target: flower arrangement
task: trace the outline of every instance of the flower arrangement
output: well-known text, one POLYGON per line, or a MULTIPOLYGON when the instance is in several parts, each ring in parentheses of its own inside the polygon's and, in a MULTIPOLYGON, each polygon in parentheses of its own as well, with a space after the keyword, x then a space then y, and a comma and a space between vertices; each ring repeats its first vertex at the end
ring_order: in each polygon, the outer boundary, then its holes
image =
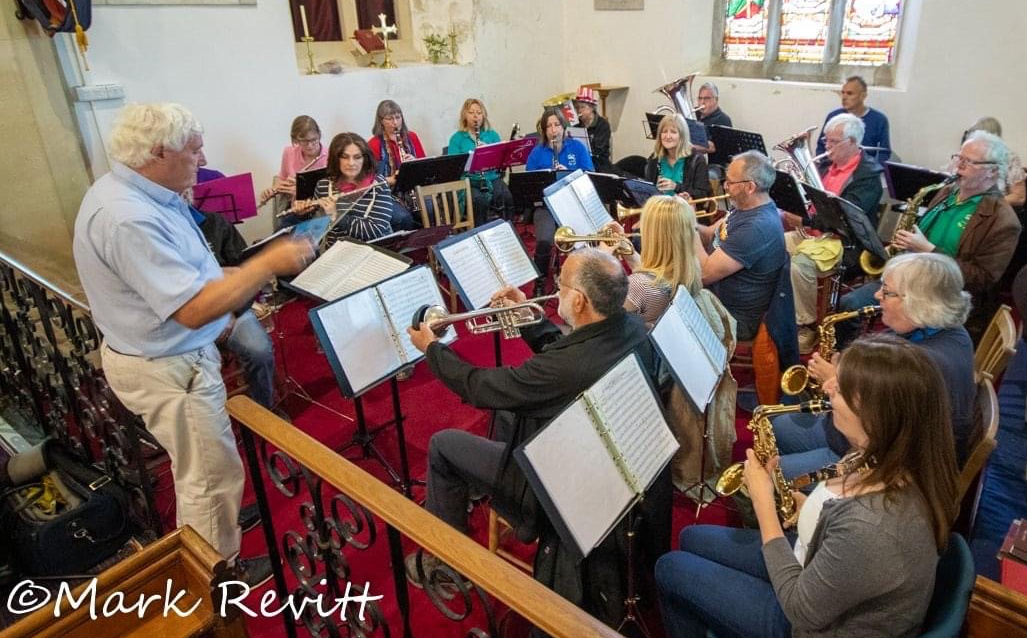
POLYGON ((450 42, 445 36, 432 32, 430 32, 422 38, 429 60, 434 64, 439 64, 450 47, 450 42))

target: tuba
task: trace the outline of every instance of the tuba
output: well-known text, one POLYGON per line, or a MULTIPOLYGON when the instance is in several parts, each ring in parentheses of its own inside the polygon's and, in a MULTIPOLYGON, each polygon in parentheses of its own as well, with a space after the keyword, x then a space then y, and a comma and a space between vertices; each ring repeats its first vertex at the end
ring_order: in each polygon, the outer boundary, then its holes
POLYGON ((802 131, 775 145, 774 148, 787 154, 787 157, 774 161, 774 169, 786 172, 799 182, 807 184, 820 190, 825 190, 817 166, 819 160, 826 157, 827 153, 813 157, 812 152, 812 133, 816 128, 815 126, 802 131))
MULTIPOLYGON (((799 412, 817 414, 831 410, 830 401, 819 399, 794 405, 759 405, 754 411, 747 427, 754 434, 753 451, 758 461, 765 466, 778 452, 770 417, 781 414, 799 412)), ((777 511, 782 521, 786 523, 794 523, 798 514, 795 500, 791 493, 795 486, 785 478, 779 464, 771 474, 774 485, 777 511)), ((717 480, 715 490, 721 496, 729 496, 739 491, 746 493, 743 480, 744 463, 735 463, 725 469, 717 480)))
MULTIPOLYGON (((893 243, 896 235, 900 230, 910 231, 916 224, 920 207, 928 195, 952 183, 957 179, 959 175, 953 175, 941 182, 921 188, 913 197, 908 200, 905 210, 900 213, 891 240, 884 250, 889 258, 901 252, 893 243)), ((867 276, 874 278, 880 277, 883 271, 885 262, 871 252, 865 250, 860 253, 859 261, 860 267, 867 276)))
MULTIPOLYGON (((880 306, 870 305, 851 311, 836 313, 825 316, 818 328, 819 343, 818 348, 818 354, 827 361, 831 360, 836 350, 836 339, 835 324, 852 319, 866 319, 877 315, 880 311, 880 306)), ((815 378, 811 376, 809 369, 802 365, 792 365, 782 373, 780 384, 783 393, 790 396, 798 395, 805 391, 809 391, 815 398, 823 398, 822 388, 815 378)))
MULTIPOLYGON (((670 99, 673 104, 676 111, 682 115, 687 119, 693 120, 697 119, 695 114, 701 109, 694 106, 690 96, 692 83, 699 72, 695 72, 656 89, 653 91, 662 93, 670 99)), ((657 114, 663 110, 669 110, 665 105, 656 110, 657 114)))
POLYGON ((464 321, 468 330, 473 334, 483 334, 500 331, 506 339, 519 337, 521 328, 540 323, 546 318, 543 304, 558 297, 554 294, 527 300, 515 305, 484 308, 462 313, 450 313, 442 306, 422 306, 415 311, 412 321, 412 328, 417 330, 422 323, 427 323, 434 333, 441 335, 448 326, 464 321))

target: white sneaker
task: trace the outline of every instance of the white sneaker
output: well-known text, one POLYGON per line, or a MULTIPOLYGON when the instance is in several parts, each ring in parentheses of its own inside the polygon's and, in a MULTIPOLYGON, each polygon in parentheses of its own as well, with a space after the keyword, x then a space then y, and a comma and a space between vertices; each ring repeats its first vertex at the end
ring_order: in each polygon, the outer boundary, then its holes
POLYGON ((807 326, 800 326, 798 329, 798 345, 800 353, 805 355, 813 352, 817 345, 818 339, 818 335, 815 330, 807 326))

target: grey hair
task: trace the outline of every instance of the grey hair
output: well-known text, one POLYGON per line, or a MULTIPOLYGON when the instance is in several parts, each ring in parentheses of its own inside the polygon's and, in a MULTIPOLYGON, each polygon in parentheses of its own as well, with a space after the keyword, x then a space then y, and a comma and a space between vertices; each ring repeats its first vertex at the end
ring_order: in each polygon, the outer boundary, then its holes
POLYGON ((759 151, 751 150, 734 156, 733 160, 741 162, 743 179, 752 181, 757 187, 758 191, 766 192, 772 187, 776 180, 776 172, 769 158, 759 151))
POLYGON ((628 279, 621 264, 612 256, 594 248, 583 248, 572 253, 580 262, 572 284, 588 298, 597 314, 608 317, 623 311, 628 289, 628 279))
POLYGON ((980 130, 988 132, 1001 137, 1002 135, 1002 128, 1000 123, 995 117, 989 116, 985 116, 978 119, 967 131, 968 134, 972 132, 980 130))
POLYGON ((824 129, 825 133, 840 127, 844 136, 851 139, 858 145, 862 142, 865 131, 865 124, 861 118, 850 113, 842 113, 833 117, 825 124, 824 129))
POLYGON ((700 93, 703 89, 707 89, 711 91, 714 97, 719 99, 719 89, 714 83, 710 82, 705 82, 699 89, 700 93))
POLYGON ((973 141, 983 141, 986 145, 986 149, 984 161, 995 162, 998 172, 998 189, 1004 190, 1008 173, 1009 153, 1008 147, 1002 139, 996 135, 982 130, 970 132, 964 144, 973 141))
POLYGON ((140 168, 155 158, 153 151, 158 147, 164 147, 176 151, 182 151, 193 136, 203 134, 203 128, 191 112, 181 105, 173 103, 134 103, 125 106, 117 117, 111 131, 110 152, 113 159, 131 168, 140 168))
POLYGON ((971 295, 964 290, 964 280, 961 270, 954 259, 941 253, 905 253, 891 258, 886 264, 881 278, 889 277, 889 285, 902 295, 902 307, 910 321, 919 328, 930 328, 947 329, 964 325, 971 306, 971 295))

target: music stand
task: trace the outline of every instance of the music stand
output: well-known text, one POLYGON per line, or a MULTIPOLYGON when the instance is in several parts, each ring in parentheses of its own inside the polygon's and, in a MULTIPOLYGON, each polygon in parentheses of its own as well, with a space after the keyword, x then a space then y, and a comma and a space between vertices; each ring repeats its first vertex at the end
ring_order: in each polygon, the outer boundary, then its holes
POLYGON ((247 218, 254 217, 258 214, 251 173, 244 173, 227 177, 220 178, 197 184, 193 188, 194 207, 204 212, 220 214, 229 221, 236 224, 247 218))
POLYGON ((803 188, 816 209, 816 224, 819 229, 835 232, 849 239, 849 243, 869 251, 883 261, 887 261, 887 254, 876 231, 863 211, 856 205, 842 198, 804 183, 803 188))
POLYGON ((653 183, 640 179, 628 178, 623 181, 623 185, 626 195, 631 197, 624 202, 629 206, 634 207, 642 207, 651 196, 662 194, 653 183))
POLYGON ((733 156, 751 150, 756 150, 767 156, 766 148, 762 136, 758 133, 717 125, 712 125, 709 130, 710 139, 715 143, 716 151, 709 155, 709 164, 728 165, 733 156))
POLYGON ((788 172, 777 170, 775 181, 768 194, 780 210, 802 216, 802 224, 807 227, 811 221, 808 214, 807 201, 796 179, 788 172))
POLYGON ((625 178, 610 174, 593 172, 587 172, 588 177, 592 182, 600 199, 608 208, 612 208, 619 201, 635 201, 630 192, 626 192, 624 185, 625 178))
POLYGON ((950 176, 945 173, 918 166, 889 161, 885 161, 884 170, 889 196, 893 199, 904 202, 909 200, 922 188, 942 182, 950 176))
POLYGON ((409 160, 401 164, 396 179, 395 185, 392 190, 398 193, 405 193, 413 190, 418 186, 423 186, 460 180, 469 154, 464 153, 455 155, 447 155, 413 160, 409 160))
POLYGON ((327 169, 323 168, 304 172, 296 173, 296 200, 306 200, 315 198, 316 184, 322 179, 327 179, 327 169))
POLYGON ((495 170, 502 171, 515 166, 525 164, 528 156, 539 140, 529 137, 479 146, 471 152, 463 171, 471 174, 495 170))
POLYGON ((509 178, 509 189, 513 197, 515 207, 535 207, 543 202, 544 190, 558 179, 555 172, 548 170, 540 170, 538 171, 529 171, 511 172, 509 178))

